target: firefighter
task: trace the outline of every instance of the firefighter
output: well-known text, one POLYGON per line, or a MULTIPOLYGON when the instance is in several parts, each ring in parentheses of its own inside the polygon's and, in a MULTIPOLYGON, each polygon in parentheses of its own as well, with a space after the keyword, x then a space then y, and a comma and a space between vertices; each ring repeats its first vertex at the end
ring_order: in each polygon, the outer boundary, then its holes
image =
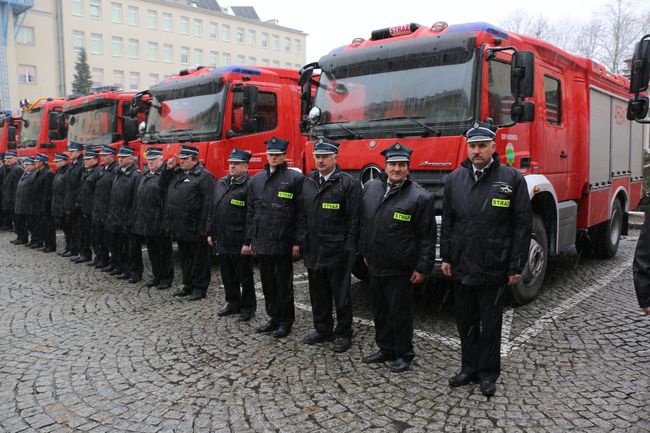
POLYGON ((351 345, 352 329, 351 268, 357 253, 359 226, 359 204, 361 197, 360 184, 351 176, 341 171, 337 163, 339 143, 322 137, 315 143, 313 154, 317 169, 304 178, 303 199, 306 218, 306 236, 302 250, 304 263, 308 271, 310 297, 315 331, 304 338, 303 343, 311 345, 333 339, 333 348, 335 352, 345 352, 351 345), (332 315, 333 299, 336 310, 337 324, 335 329, 332 315))
POLYGON ((99 153, 100 161, 102 167, 99 172, 93 197, 92 215, 93 238, 92 243, 97 259, 96 267, 104 272, 111 272, 116 270, 115 262, 115 258, 119 256, 118 252, 109 248, 116 245, 111 240, 111 232, 107 230, 106 219, 110 206, 111 192, 116 171, 119 170, 116 158, 117 150, 110 146, 104 145, 99 153))
POLYGON ((67 147, 66 152, 71 161, 71 167, 66 171, 65 178, 65 194, 63 204, 65 222, 64 223, 67 227, 67 231, 70 237, 69 242, 70 250, 66 253, 62 254, 63 257, 69 257, 73 260, 78 256, 80 247, 81 226, 80 223, 81 214, 79 196, 81 184, 81 179, 84 169, 84 165, 82 155, 83 148, 80 143, 70 142, 67 147))
POLYGON ((68 163, 68 156, 64 153, 56 153, 53 160, 57 169, 52 185, 52 192, 50 213, 54 221, 55 228, 61 229, 64 233, 65 239, 65 243, 63 251, 57 254, 62 256, 71 251, 71 247, 70 243, 71 237, 65 219, 64 209, 65 189, 65 179, 67 170, 71 167, 68 163))
MULTIPOLYGON (((1 192, 0 195, 0 230, 11 230, 12 228, 8 221, 6 209, 4 209, 2 205, 1 192)), ((5 153, 0 151, 0 192, 2 191, 2 187, 7 173, 7 170, 4 164, 4 159, 5 153)))
POLYGON ((374 309, 375 337, 379 351, 363 359, 367 363, 380 363, 392 359, 391 371, 398 373, 408 370, 415 355, 412 343, 414 313, 413 286, 423 282, 432 269, 435 256, 436 227, 433 196, 419 185, 411 180, 409 176, 411 149, 398 142, 381 152, 385 159, 385 169, 380 178, 369 182, 365 187, 362 200, 361 235, 361 252, 369 271, 369 292, 374 309))
POLYGON ((95 256, 93 261, 92 242, 92 213, 95 189, 97 181, 100 175, 101 169, 99 166, 99 155, 97 151, 89 149, 85 151, 83 158, 84 168, 81 179, 80 195, 79 199, 80 203, 81 217, 80 221, 81 227, 80 231, 81 235, 80 240, 80 255, 72 262, 77 263, 91 262, 94 265, 98 262, 95 249, 95 256))
POLYGON ((35 221, 34 203, 36 202, 36 195, 35 188, 37 173, 34 172, 34 158, 28 157, 23 160, 24 171, 17 184, 15 200, 15 229, 18 239, 14 244, 19 245, 26 244, 27 247, 37 246, 40 242, 35 235, 34 225, 35 221), (29 238, 31 233, 31 241, 29 238))
POLYGON ((289 335, 295 318, 293 284, 293 258, 300 258, 300 248, 304 235, 304 226, 300 203, 304 178, 299 172, 289 169, 286 160, 286 150, 289 142, 281 138, 273 137, 266 141, 268 164, 252 178, 247 201, 247 229, 246 242, 241 252, 245 255, 253 254, 259 257, 261 282, 269 321, 255 330, 259 333, 273 332, 274 338, 283 338, 289 335))
POLYGON ((141 281, 143 269, 141 246, 139 240, 131 231, 135 206, 135 197, 141 176, 134 161, 134 149, 123 145, 117 153, 118 159, 118 168, 115 172, 110 194, 109 205, 105 221, 106 228, 110 233, 111 251, 114 251, 114 270, 109 274, 116 275, 118 279, 124 279, 133 284, 141 281))
POLYGON ((246 231, 247 196, 250 184, 250 177, 248 173, 248 162, 251 157, 250 153, 234 148, 228 158, 229 174, 217 181, 215 194, 208 218, 208 242, 219 257, 220 273, 224 287, 226 304, 216 313, 220 317, 230 315, 239 314, 239 321, 249 321, 256 309, 256 297, 254 288, 253 271, 251 256, 241 254, 245 239, 246 231))
POLYGON ((163 230, 162 225, 165 197, 165 192, 161 184, 161 174, 165 170, 162 158, 162 149, 150 148, 146 153, 148 171, 143 174, 136 192, 134 221, 132 229, 134 234, 146 243, 147 251, 151 265, 153 277, 145 286, 150 287, 156 287, 162 290, 170 287, 173 280, 174 271, 171 239, 163 230))
POLYGON ((190 300, 195 301, 205 298, 211 277, 211 248, 207 242, 207 215, 210 203, 214 194, 215 182, 213 177, 198 160, 198 148, 191 146, 183 146, 177 158, 167 160, 162 182, 167 191, 164 218, 164 223, 173 241, 177 242, 181 265, 183 287, 173 294, 178 297, 191 296, 190 300))
POLYGON ((638 301, 640 306, 646 315, 650 315, 650 219, 646 212, 645 221, 640 234, 635 252, 633 264, 633 278, 638 301))
MULTIPOLYGON (((4 159, 4 164, 6 172, 3 184, 2 193, 3 210, 5 208, 8 225, 13 226, 15 231, 15 208, 16 192, 18 183, 23 174, 24 170, 22 166, 18 162, 16 152, 12 151, 6 151, 4 159)), ((18 238, 9 242, 20 245, 27 242, 24 238, 20 239, 18 238)))
POLYGON ((500 373, 500 351, 502 316, 506 284, 512 285, 521 280, 521 273, 526 263, 530 240, 533 215, 526 183, 522 175, 515 169, 500 162, 495 150, 495 132, 476 123, 466 134, 468 158, 448 176, 444 189, 441 241, 442 273, 455 279, 455 315, 461 342, 462 360, 460 372, 449 380, 450 387, 459 387, 479 380, 481 393, 491 397, 496 391, 495 383, 500 373))
POLYGON ((37 237, 43 245, 38 248, 45 253, 56 251, 56 235, 54 223, 52 219, 51 212, 52 189, 54 177, 54 173, 50 170, 49 163, 49 157, 41 153, 37 153, 34 168, 38 175, 35 187, 35 197, 36 203, 34 203, 36 216, 34 223, 38 234, 37 237))

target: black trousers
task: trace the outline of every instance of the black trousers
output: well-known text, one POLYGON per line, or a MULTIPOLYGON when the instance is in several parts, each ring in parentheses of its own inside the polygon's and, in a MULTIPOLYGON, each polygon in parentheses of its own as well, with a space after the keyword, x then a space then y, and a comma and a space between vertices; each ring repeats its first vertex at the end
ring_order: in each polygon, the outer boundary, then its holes
POLYGON ((163 283, 169 283, 173 282, 174 272, 172 242, 170 238, 166 236, 146 236, 145 240, 148 256, 151 263, 152 271, 154 280, 163 283))
POLYGON ((123 232, 118 230, 119 231, 108 231, 109 248, 111 256, 112 264, 116 269, 121 271, 130 275, 131 267, 131 262, 129 258, 130 245, 129 244, 129 235, 123 232))
POLYGON ((108 265, 109 259, 109 255, 108 238, 106 230, 102 224, 92 224, 92 231, 91 244, 96 256, 96 261, 99 263, 108 265))
POLYGON ((31 214, 26 216, 27 222, 27 229, 29 233, 31 239, 31 243, 42 244, 43 241, 41 237, 40 228, 40 216, 35 214, 31 214))
POLYGON ((293 287, 293 261, 291 255, 284 256, 266 255, 259 255, 260 265, 260 276, 265 302, 265 308, 272 324, 291 327, 295 320, 294 296, 293 287))
POLYGON ((80 209, 76 209, 65 215, 65 224, 67 227, 66 239, 69 237, 69 243, 67 240, 66 242, 70 247, 70 251, 75 255, 79 254, 81 246, 81 214, 80 209))
POLYGON ((457 325, 461 342, 462 360, 461 371, 471 375, 477 375, 480 380, 489 380, 494 381, 500 376, 500 353, 502 318, 505 294, 505 287, 487 285, 479 286, 457 285, 455 291, 454 305, 457 325))
POLYGON ((17 239, 23 241, 28 242, 28 227, 27 229, 28 221, 27 223, 28 216, 23 214, 14 214, 14 229, 17 236, 17 239))
POLYGON ((92 222, 91 215, 85 214, 81 214, 80 220, 79 241, 79 252, 81 256, 88 257, 92 259, 93 255, 93 252, 91 248, 92 242, 92 222))
POLYGON ((350 270, 342 264, 340 268, 330 269, 308 269, 310 299, 313 313, 314 329, 321 335, 330 335, 352 337, 352 326, 351 275, 350 270), (333 302, 336 310, 337 324, 335 329, 332 314, 333 302))
POLYGON ((369 276, 369 289, 373 312, 373 318, 375 325, 375 339, 380 351, 390 356, 411 361, 415 356, 412 343, 414 314, 413 289, 409 275, 369 276))
POLYGON ((243 256, 239 254, 219 254, 221 277, 224 287, 226 302, 231 304, 238 308, 240 312, 247 313, 255 311, 257 304, 254 286, 252 260, 250 256, 243 256))
POLYGON ((205 239, 193 241, 178 241, 179 255, 182 274, 182 281, 183 285, 195 294, 206 295, 211 277, 211 259, 212 249, 205 239))
POLYGON ((44 243, 47 248, 51 248, 56 249, 56 230, 54 218, 48 214, 38 216, 38 225, 39 237, 44 243))
POLYGON ((143 272, 142 250, 143 238, 132 233, 124 234, 127 247, 127 265, 123 272, 127 273, 132 277, 141 277, 143 272))
POLYGON ((69 230, 67 224, 67 220, 65 216, 61 215, 54 218, 55 223, 55 227, 61 230, 64 234, 64 240, 65 242, 64 251, 71 251, 70 237, 69 230))

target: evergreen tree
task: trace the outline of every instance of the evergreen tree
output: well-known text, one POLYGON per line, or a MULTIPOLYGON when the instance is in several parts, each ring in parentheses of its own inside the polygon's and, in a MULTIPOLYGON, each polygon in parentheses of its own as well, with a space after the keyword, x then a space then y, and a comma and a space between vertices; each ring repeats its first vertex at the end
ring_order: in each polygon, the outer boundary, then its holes
POLYGON ((78 94, 85 95, 89 93, 92 85, 92 81, 91 77, 90 68, 87 62, 87 56, 84 48, 81 48, 79 52, 77 61, 75 63, 75 70, 74 79, 72 85, 72 89, 73 93, 78 94))

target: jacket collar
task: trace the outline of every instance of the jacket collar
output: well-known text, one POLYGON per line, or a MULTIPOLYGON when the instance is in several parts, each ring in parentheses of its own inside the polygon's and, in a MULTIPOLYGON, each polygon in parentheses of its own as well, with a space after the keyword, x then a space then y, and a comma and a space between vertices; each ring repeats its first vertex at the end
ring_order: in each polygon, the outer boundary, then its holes
POLYGON ((246 182, 249 178, 249 173, 247 172, 242 175, 239 178, 235 179, 231 176, 230 175, 226 176, 227 183, 229 184, 233 184, 240 185, 246 182))
POLYGON ((118 171, 123 174, 125 175, 129 175, 133 173, 136 169, 136 164, 134 163, 125 168, 123 172, 121 167, 120 166, 118 171))
POLYGON ((268 163, 264 165, 264 168, 268 175, 270 176, 276 173, 282 172, 287 170, 288 166, 286 162, 284 162, 276 167, 275 171, 271 174, 270 166, 268 163))
MULTIPOLYGON (((500 165, 500 159, 499 154, 496 152, 492 154, 493 162, 488 166, 490 167, 486 167, 487 172, 490 172, 495 167, 499 165, 500 165)), ((461 164, 461 166, 467 169, 473 176, 473 165, 469 158, 466 158, 461 164)))
MULTIPOLYGON (((337 164, 334 171, 331 174, 326 183, 330 181, 338 181, 338 180, 341 176, 342 170, 341 170, 339 165, 337 164)), ((318 171, 319 170, 313 170, 312 172, 307 175, 310 177, 317 183, 319 182, 320 175, 318 171)))

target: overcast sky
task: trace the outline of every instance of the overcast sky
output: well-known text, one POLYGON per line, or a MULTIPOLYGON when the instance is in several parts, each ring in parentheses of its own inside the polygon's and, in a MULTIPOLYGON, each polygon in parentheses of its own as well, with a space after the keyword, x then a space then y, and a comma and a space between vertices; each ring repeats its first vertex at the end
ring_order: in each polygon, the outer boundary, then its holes
POLYGON ((542 13, 552 20, 561 20, 567 18, 578 20, 585 20, 606 2, 602 0, 542 0, 533 5, 530 1, 498 0, 487 1, 469 0, 408 0, 396 1, 376 0, 372 1, 338 0, 321 1, 257 0, 218 0, 220 6, 253 6, 262 20, 278 19, 280 25, 301 30, 307 33, 307 62, 315 61, 335 47, 348 44, 356 37, 370 38, 371 30, 413 22, 429 26, 437 21, 446 21, 449 25, 477 21, 484 21, 497 25, 511 10, 524 9, 531 15, 542 13))

